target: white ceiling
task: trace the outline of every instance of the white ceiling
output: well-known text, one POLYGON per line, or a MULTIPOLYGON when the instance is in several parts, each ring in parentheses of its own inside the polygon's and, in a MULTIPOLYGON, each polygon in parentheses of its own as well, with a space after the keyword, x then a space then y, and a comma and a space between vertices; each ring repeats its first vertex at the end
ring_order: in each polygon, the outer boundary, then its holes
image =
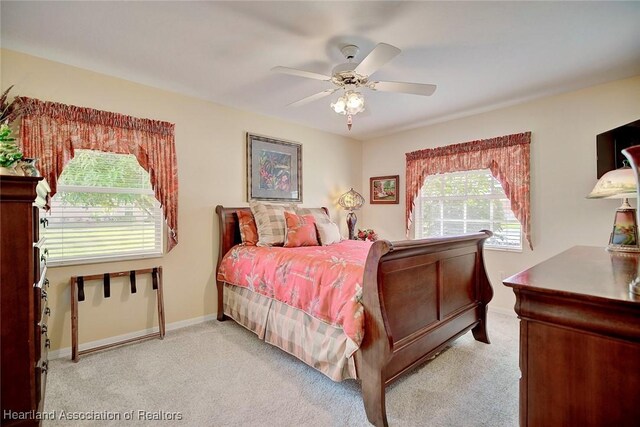
POLYGON ((523 101, 640 74, 640 2, 332 2, 13 2, 1 1, 1 42, 3 47, 242 109, 280 118, 330 132, 364 139, 523 101), (402 48, 403 52, 374 75, 375 79, 438 84, 437 92, 432 97, 365 91, 367 111, 354 117, 353 130, 347 131, 345 117, 331 112, 329 104, 339 93, 296 109, 285 105, 330 87, 331 83, 272 73, 270 69, 278 64, 329 75, 335 64, 345 62, 338 49, 348 43, 360 46, 360 60, 380 41, 402 48))

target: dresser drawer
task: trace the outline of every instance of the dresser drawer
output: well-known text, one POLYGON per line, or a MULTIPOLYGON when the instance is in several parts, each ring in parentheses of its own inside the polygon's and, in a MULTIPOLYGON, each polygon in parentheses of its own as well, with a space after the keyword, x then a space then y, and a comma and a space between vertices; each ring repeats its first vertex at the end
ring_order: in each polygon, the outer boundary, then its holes
POLYGON ((47 260, 49 255, 49 251, 44 246, 45 239, 43 238, 34 244, 34 249, 33 247, 34 256, 33 260, 34 276, 36 283, 42 277, 47 266, 47 260))
POLYGON ((47 268, 45 267, 42 272, 42 275, 37 283, 35 283, 34 288, 35 295, 34 296, 34 302, 40 305, 35 307, 36 309, 35 311, 36 315, 34 318, 37 322, 42 318, 42 314, 44 311, 44 307, 47 306, 50 288, 50 282, 46 276, 47 268))
POLYGON ((42 325, 46 325, 51 314, 51 310, 49 306, 48 307, 48 302, 43 302, 42 305, 39 318, 40 318, 39 323, 42 325))
POLYGON ((48 335, 48 325, 45 324, 40 326, 41 330, 40 337, 41 342, 40 345, 40 352, 39 359, 44 358, 41 356, 48 354, 48 352, 51 346, 51 342, 48 335), (47 328, 43 329, 43 326, 47 328))
POLYGON ((35 326, 34 343, 35 356, 35 360, 41 360, 46 353, 48 353, 48 349, 50 345, 50 342, 48 336, 48 324, 37 323, 35 326))
POLYGON ((47 334, 48 324, 49 318, 51 313, 51 309, 49 307, 47 302, 43 300, 42 305, 42 307, 40 313, 38 317, 38 323, 35 325, 39 325, 43 336, 46 332, 47 334))
MULTIPOLYGON (((48 327, 47 325, 51 310, 48 305, 49 280, 43 275, 38 283, 35 284, 34 289, 34 318, 35 356, 35 360, 39 360, 42 353, 41 348, 47 343, 48 339, 47 331, 48 327)), ((44 272, 46 275, 46 268, 44 272)))
POLYGON ((34 295, 33 304, 34 302, 34 321, 39 323, 42 311, 48 300, 49 282, 46 276, 46 267, 42 273, 42 275, 39 279, 34 285, 33 289, 34 295))
POLYGON ((39 323, 35 325, 35 360, 41 360, 45 359, 51 344, 48 333, 48 326, 46 322, 48 316, 45 316, 45 320, 43 323, 39 323))
MULTIPOLYGON (((47 326, 48 315, 44 315, 42 322, 36 324, 36 355, 35 360, 39 361, 35 365, 36 373, 36 381, 43 380, 48 370, 48 354, 50 346, 50 341, 48 333, 48 324, 47 326)), ((41 385, 45 385, 43 381, 41 385)), ((39 386, 39 389, 44 388, 39 386)))
POLYGON ((46 386, 46 379, 49 367, 49 363, 46 352, 41 359, 37 364, 35 368, 36 390, 36 406, 40 412, 42 411, 44 402, 44 398, 46 386))

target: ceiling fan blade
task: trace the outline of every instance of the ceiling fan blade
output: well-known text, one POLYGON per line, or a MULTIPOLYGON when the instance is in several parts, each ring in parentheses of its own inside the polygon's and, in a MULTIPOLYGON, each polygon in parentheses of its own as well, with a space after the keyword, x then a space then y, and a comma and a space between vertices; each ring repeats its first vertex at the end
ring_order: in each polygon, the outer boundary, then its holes
POLYGON ((271 71, 286 74, 302 77, 325 81, 330 81, 332 77, 327 76, 317 73, 291 68, 281 66, 277 66, 273 68, 272 67, 271 71))
POLYGON ((379 43, 360 63, 354 70, 357 73, 364 76, 369 76, 374 73, 385 64, 398 55, 401 51, 400 49, 391 45, 384 43, 379 43))
POLYGON ((329 89, 304 98, 300 100, 287 105, 287 106, 292 107, 298 107, 330 95, 339 89, 340 88, 335 88, 333 89, 329 89))
POLYGON ((425 96, 429 96, 433 94, 437 87, 436 85, 415 83, 397 82, 374 82, 372 88, 373 90, 389 92, 396 92, 419 95, 425 96))

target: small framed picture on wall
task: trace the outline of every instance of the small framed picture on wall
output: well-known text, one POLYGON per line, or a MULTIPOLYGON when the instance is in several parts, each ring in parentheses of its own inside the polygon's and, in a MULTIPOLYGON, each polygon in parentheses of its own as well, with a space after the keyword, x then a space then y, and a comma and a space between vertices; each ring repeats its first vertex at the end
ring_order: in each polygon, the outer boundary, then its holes
POLYGON ((394 175, 392 176, 388 176, 370 177, 370 204, 399 204, 399 175, 394 175))

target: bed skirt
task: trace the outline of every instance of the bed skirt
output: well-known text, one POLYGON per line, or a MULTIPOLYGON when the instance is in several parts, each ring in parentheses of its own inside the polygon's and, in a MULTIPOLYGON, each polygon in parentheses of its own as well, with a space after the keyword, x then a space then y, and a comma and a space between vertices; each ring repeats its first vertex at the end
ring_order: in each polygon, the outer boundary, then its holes
POLYGON ((324 374, 334 381, 340 381, 351 378, 357 379, 357 372, 353 355, 355 350, 352 343, 340 328, 328 324, 309 315, 303 311, 245 288, 225 283, 223 296, 224 314, 254 333, 261 339, 291 354, 324 374))

